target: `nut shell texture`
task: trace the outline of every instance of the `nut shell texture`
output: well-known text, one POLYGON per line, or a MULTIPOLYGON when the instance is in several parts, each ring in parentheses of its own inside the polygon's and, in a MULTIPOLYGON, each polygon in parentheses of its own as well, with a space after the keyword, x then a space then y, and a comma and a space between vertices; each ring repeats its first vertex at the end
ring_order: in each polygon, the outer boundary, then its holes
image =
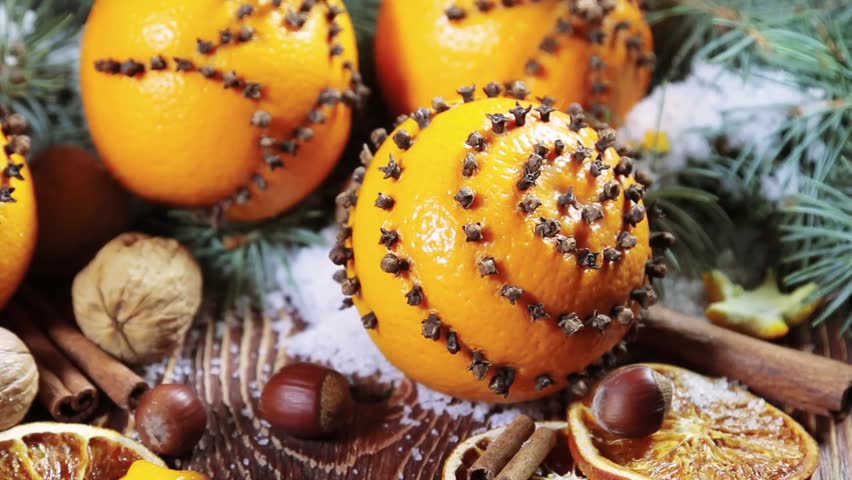
POLYGON ((177 384, 163 384, 149 391, 142 397, 135 413, 136 429, 143 443, 156 452, 165 455, 179 455, 191 451, 199 441, 205 432, 207 417, 205 406, 194 392, 188 386, 177 384))
POLYGON ((536 389, 536 378, 546 373, 558 388, 565 388, 568 374, 580 372, 615 346, 630 327, 616 321, 601 331, 589 326, 568 337, 558 325, 559 316, 575 312, 584 322, 597 312, 609 314, 615 306, 630 305, 629 292, 644 284, 645 265, 650 256, 647 219, 631 227, 622 218, 632 203, 623 196, 602 203, 603 218, 589 225, 582 217, 582 204, 598 202, 604 184, 615 179, 625 188, 635 183, 631 177, 616 176, 610 167, 597 177, 590 173, 590 163, 598 158, 612 168, 621 159, 613 148, 597 151, 598 132, 588 127, 572 132, 570 115, 555 111, 545 123, 533 109, 522 128, 509 121, 505 133, 494 133, 487 114, 506 113, 516 106, 514 99, 492 97, 457 106, 432 118, 429 126, 422 131, 413 119, 398 126, 413 135, 413 147, 404 151, 392 142, 385 142, 376 153, 359 194, 360 201, 350 215, 354 260, 349 262, 348 274, 360 280, 360 291, 352 298, 362 316, 372 311, 378 319, 377 327, 368 331, 385 355, 408 375, 434 389, 466 399, 494 401, 520 401, 549 395, 554 389, 536 389), (604 262, 600 253, 616 244, 618 235, 626 230, 640 240, 615 263, 604 262), (390 251, 408 262, 409 269, 394 276, 381 270, 380 261, 390 251), (490 364, 486 380, 478 381, 470 371, 474 351, 481 352, 490 364), (403 170, 398 180, 386 179, 380 170, 392 154, 403 170), (438 341, 424 339, 425 321, 431 312, 439 316, 428 323, 442 329, 438 341), (471 208, 463 208, 454 198, 464 186, 476 192, 471 208), (381 191, 396 200, 392 210, 377 209, 372 202, 381 191), (573 236, 577 243, 577 254, 563 253, 558 247, 562 236, 573 236), (472 177, 464 177, 464 160, 467 153, 474 154, 479 168, 472 177), (476 130, 487 138, 484 152, 464 142, 476 130), (398 232, 400 239, 389 248, 379 243, 382 229, 398 232), (482 239, 469 242, 463 225, 481 223, 482 239), (520 184, 529 165, 542 163, 532 186, 520 184), (416 306, 409 305, 406 295, 416 284, 422 288, 423 300, 416 306), (530 193, 542 203, 530 214, 518 205, 530 193), (573 188, 579 206, 559 206, 559 197, 573 188), (463 347, 456 355, 447 350, 447 332, 452 331, 463 347), (589 158, 579 162, 571 156, 579 142, 590 150, 589 158), (538 143, 550 149, 544 161, 530 158, 538 143), (567 146, 561 156, 556 155, 554 146, 559 139, 567 146), (587 268, 588 262, 593 251, 599 268, 587 268), (507 380, 511 387, 507 396, 494 394, 504 392, 507 380))
POLYGON ((261 415, 275 427, 300 438, 319 438, 327 436, 338 430, 351 419, 353 411, 353 402, 347 380, 338 372, 318 365, 306 363, 298 363, 286 366, 270 378, 262 393, 259 405, 261 415))
POLYGON ((0 327, 0 401, 0 431, 6 430, 18 424, 25 417, 31 406, 38 391, 39 376, 35 361, 25 344, 18 337, 8 330, 0 327))
POLYGON ((611 372, 596 388, 592 403, 592 410, 600 425, 613 434, 631 438, 637 438, 650 435, 659 430, 670 407, 672 395, 672 384, 670 380, 646 365, 631 365, 611 372))
POLYGON ((84 334, 106 351, 126 362, 136 364, 155 362, 170 354, 180 345, 200 306, 202 297, 202 279, 201 270, 190 253, 175 240, 148 236, 137 233, 128 233, 119 236, 103 247, 92 262, 77 275, 72 286, 74 312, 78 323, 84 334))

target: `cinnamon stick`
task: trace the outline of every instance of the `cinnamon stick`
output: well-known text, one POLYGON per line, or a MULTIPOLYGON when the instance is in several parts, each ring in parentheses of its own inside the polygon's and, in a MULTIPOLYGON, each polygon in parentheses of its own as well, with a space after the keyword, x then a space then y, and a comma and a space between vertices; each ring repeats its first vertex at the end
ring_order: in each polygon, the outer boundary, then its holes
POLYGON ((535 423, 531 418, 525 415, 520 415, 488 446, 483 454, 471 467, 468 474, 469 480, 492 480, 506 465, 519 450, 521 446, 533 433, 535 429, 535 423))
POLYGON ((35 309, 42 318, 40 323, 46 327, 46 332, 60 350, 69 358, 119 407, 126 410, 133 410, 144 393, 149 389, 149 385, 140 377, 117 359, 105 352, 81 333, 72 320, 73 315, 69 304, 67 308, 51 303, 46 295, 28 289, 25 295, 30 306, 35 309))
POLYGON ((789 406, 817 414, 833 416, 838 419, 844 418, 852 407, 852 365, 817 355, 781 346, 757 339, 716 326, 707 321, 689 316, 660 306, 650 308, 638 337, 639 346, 653 353, 664 353, 708 373, 741 381, 762 396, 781 402, 789 406))
POLYGON ((99 393, 95 386, 78 370, 66 356, 62 354, 45 334, 35 326, 27 311, 16 303, 8 305, 8 319, 13 330, 18 334, 34 356, 39 373, 39 385, 38 398, 55 420, 62 422, 82 422, 91 418, 99 403, 99 393))
POLYGON ((537 429, 532 435, 529 440, 518 452, 498 475, 496 480, 529 480, 556 445, 556 431, 549 428, 543 427, 537 429))

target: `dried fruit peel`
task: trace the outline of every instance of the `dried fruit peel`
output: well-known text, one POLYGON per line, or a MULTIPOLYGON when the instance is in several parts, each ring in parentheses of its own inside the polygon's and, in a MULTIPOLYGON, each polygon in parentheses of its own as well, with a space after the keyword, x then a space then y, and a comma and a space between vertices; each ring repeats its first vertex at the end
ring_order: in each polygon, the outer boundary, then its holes
POLYGON ((161 459, 142 445, 113 430, 80 424, 50 423, 27 423, 0 433, 0 458, 5 459, 0 464, 0 478, 8 479, 35 480, 63 478, 69 474, 72 478, 95 478, 105 480, 120 480, 136 460, 144 460, 155 465, 166 466, 161 459))
POLYGON ((578 102, 595 114, 605 116, 611 113, 611 121, 619 122, 644 95, 649 84, 654 64, 652 35, 636 0, 572 2, 551 0, 536 2, 507 1, 427 0, 418 2, 390 1, 382 2, 377 25, 375 53, 382 93, 395 113, 408 113, 428 103, 435 95, 451 99, 459 85, 474 83, 481 87, 493 80, 508 87, 521 80, 540 96, 550 95, 558 100, 557 107, 563 109, 573 102, 578 102))
POLYGON ((539 398, 565 387, 582 392, 592 371, 600 372, 619 350, 642 305, 653 303, 656 295, 646 285, 648 275, 661 273, 648 267, 652 254, 642 198, 644 188, 632 178, 633 162, 615 152, 613 130, 589 128, 578 105, 568 115, 545 105, 498 96, 486 86, 483 91, 491 99, 468 87, 459 90, 465 103, 452 106, 437 98, 432 109, 420 109, 390 134, 374 131, 375 156, 367 149, 362 156, 366 165, 355 171, 352 187, 338 197, 339 205, 349 209, 330 259, 345 268, 335 276, 347 298, 345 305, 357 305, 366 329, 388 358, 408 375, 434 389, 465 399, 510 402, 539 398))
POLYGON ((81 86, 86 116, 96 145, 107 167, 126 188, 150 200, 178 206, 210 207, 234 220, 249 221, 269 218, 294 205, 316 188, 335 166, 349 138, 352 107, 360 105, 369 91, 361 82, 354 29, 342 0, 262 2, 191 0, 147 0, 143 2, 97 0, 90 13, 83 38, 81 56, 81 86))
POLYGON ((819 287, 814 283, 806 284, 787 294, 782 293, 778 288, 775 275, 770 271, 761 285, 753 290, 746 290, 730 281, 722 272, 715 270, 704 275, 705 291, 712 302, 705 311, 708 318, 715 324, 762 339, 773 339, 782 337, 788 333, 790 328, 799 325, 817 309, 821 302, 811 300, 813 294, 819 287))

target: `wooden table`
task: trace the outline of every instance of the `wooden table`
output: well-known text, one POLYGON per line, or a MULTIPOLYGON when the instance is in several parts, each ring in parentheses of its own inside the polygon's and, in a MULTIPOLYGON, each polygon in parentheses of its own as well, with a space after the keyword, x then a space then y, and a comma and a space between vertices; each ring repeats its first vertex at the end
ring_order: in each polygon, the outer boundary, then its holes
MULTIPOLYGON (((185 347, 171 359, 164 379, 182 381, 196 388, 210 406, 210 430, 190 458, 177 460, 177 465, 208 473, 213 480, 300 480, 347 479, 392 480, 439 479, 443 461, 458 440, 466 438, 484 425, 470 418, 456 419, 420 409, 417 405, 417 390, 409 380, 398 383, 383 399, 378 390, 359 403, 355 424, 335 441, 319 442, 304 441, 272 432, 256 417, 257 399, 264 379, 288 361, 287 354, 277 348, 278 338, 272 319, 253 313, 242 315, 229 313, 207 316, 185 347), (412 412, 404 416, 405 406, 411 406, 412 412)), ((811 431, 820 442, 822 455, 820 467, 814 479, 839 480, 852 478, 852 418, 840 423, 796 412, 795 417, 811 431)), ((789 337, 791 345, 849 362, 852 342, 839 338, 836 325, 814 329, 801 328, 789 337)), ((111 427, 132 431, 132 426, 125 417, 111 419, 111 427)), ((296 331, 301 327, 297 317, 282 313, 282 320, 296 331)), ((552 418, 559 418, 563 411, 560 402, 552 402, 552 418)))

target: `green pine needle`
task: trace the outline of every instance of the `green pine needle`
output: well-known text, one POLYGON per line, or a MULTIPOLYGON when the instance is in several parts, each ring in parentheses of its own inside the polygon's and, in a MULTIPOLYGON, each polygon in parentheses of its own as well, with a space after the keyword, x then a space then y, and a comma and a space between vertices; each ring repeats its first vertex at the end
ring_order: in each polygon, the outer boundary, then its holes
POLYGON ((852 150, 852 10, 843 2, 831 1, 777 0, 684 0, 652 14, 652 21, 683 26, 672 32, 684 46, 673 57, 671 72, 675 72, 687 61, 697 59, 725 65, 748 76, 760 68, 783 70, 799 88, 821 92, 822 99, 793 110, 778 131, 766 133, 779 140, 763 153, 747 147, 737 152, 722 152, 704 162, 703 173, 721 180, 704 185, 712 193, 726 186, 752 195, 745 207, 751 210, 773 211, 762 219, 778 218, 778 230, 753 221, 761 217, 746 218, 752 222, 738 223, 738 233, 745 229, 763 229, 760 245, 777 244, 782 251, 779 261, 785 286, 792 287, 813 281, 821 285, 817 295, 828 298, 827 303, 813 323, 818 324, 831 317, 842 316, 843 332, 852 329, 852 320, 848 313, 852 298, 852 170, 850 163, 852 150), (801 173, 786 184, 798 192, 776 205, 753 196, 761 190, 764 178, 782 169, 801 173))
POLYGON ((253 306, 263 307, 265 294, 279 287, 275 275, 277 262, 287 268, 287 254, 293 247, 321 245, 325 240, 310 227, 325 224, 328 213, 318 210, 306 209, 264 222, 253 224, 231 223, 218 227, 213 226, 207 219, 197 213, 183 210, 171 210, 153 216, 147 229, 155 233, 171 236, 189 248, 207 273, 205 278, 224 288, 226 293, 225 305, 232 305, 242 298, 247 296, 253 306))
POLYGON ((0 104, 5 104, 26 117, 30 124, 34 139, 42 144, 79 140, 87 138, 77 87, 76 66, 78 59, 70 45, 76 44, 90 2, 21 0, 2 0, 0 4, 0 104))

